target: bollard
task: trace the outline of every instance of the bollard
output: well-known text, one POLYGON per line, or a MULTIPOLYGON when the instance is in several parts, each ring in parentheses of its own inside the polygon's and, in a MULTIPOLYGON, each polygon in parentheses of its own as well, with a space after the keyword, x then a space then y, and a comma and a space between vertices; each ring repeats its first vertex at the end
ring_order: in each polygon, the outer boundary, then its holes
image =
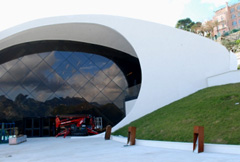
POLYGON ((193 147, 193 152, 196 148, 197 145, 198 148, 198 153, 203 152, 204 150, 204 127, 200 126, 194 126, 194 132, 193 147), (198 140, 198 144, 197 142, 198 140))
POLYGON ((130 145, 135 145, 136 131, 136 127, 129 127, 128 130, 128 138, 127 145, 130 141, 130 145))
POLYGON ((109 125, 106 127, 105 138, 105 140, 110 140, 111 132, 112 127, 109 125))

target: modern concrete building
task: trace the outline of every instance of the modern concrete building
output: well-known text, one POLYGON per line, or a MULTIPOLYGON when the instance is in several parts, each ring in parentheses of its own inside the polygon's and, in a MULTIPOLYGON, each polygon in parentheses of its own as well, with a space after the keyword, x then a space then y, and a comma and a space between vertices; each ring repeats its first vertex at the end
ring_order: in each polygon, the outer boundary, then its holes
POLYGON ((218 22, 218 26, 214 28, 214 35, 220 36, 224 34, 226 32, 231 31, 231 30, 240 28, 240 3, 236 3, 229 5, 226 1, 226 6, 224 7, 222 7, 216 11, 215 10, 215 14, 213 18, 213 21, 217 21, 218 22))
MULTIPOLYGON (((0 116, 2 121, 22 120, 24 118, 32 118, 30 122, 25 123, 25 127, 33 128, 32 135, 45 135, 40 133, 42 129, 35 129, 34 125, 41 125, 45 121, 37 119, 60 114, 92 113, 103 117, 105 124, 115 125, 113 131, 159 108, 209 86, 230 83, 232 78, 227 78, 221 82, 214 80, 216 75, 222 74, 222 78, 231 71, 237 69, 237 62, 235 57, 222 46, 209 39, 181 30, 155 23, 121 17, 97 15, 81 15, 79 16, 70 16, 49 18, 32 21, 9 29, 0 33, 0 116)), ((46 121, 51 124, 51 119, 46 121)))

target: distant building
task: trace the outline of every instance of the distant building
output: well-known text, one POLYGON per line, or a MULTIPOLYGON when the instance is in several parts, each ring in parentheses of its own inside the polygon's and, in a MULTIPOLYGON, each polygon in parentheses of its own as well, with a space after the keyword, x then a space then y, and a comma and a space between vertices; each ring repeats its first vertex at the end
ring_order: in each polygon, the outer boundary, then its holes
POLYGON ((220 36, 224 34, 226 32, 231 31, 231 30, 240 28, 240 2, 238 3, 232 4, 234 5, 229 6, 227 2, 226 1, 226 6, 216 11, 215 12, 215 16, 213 17, 213 21, 218 21, 218 27, 215 27, 214 30, 214 35, 220 36))

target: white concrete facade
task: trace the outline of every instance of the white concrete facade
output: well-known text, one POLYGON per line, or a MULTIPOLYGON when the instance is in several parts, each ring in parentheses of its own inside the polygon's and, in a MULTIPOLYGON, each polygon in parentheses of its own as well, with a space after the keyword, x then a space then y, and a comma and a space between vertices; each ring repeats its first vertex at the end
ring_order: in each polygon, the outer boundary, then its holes
POLYGON ((125 110, 126 108, 125 112, 126 110, 126 115, 128 115, 130 113, 136 102, 136 98, 135 100, 133 100, 125 102, 125 110))
POLYGON ((207 78, 233 70, 232 59, 226 48, 211 40, 195 34, 181 30, 154 23, 138 20, 120 17, 97 15, 83 15, 79 16, 72 16, 43 19, 34 21, 20 25, 0 33, 0 50, 10 47, 17 44, 39 40, 70 40, 96 44, 119 50, 139 58, 142 74, 142 81, 140 93, 132 109, 126 117, 118 124, 113 129, 113 131, 144 115, 149 113, 199 90, 208 87, 207 78))
POLYGON ((217 86, 221 85, 230 84, 239 83, 240 81, 240 71, 238 70, 234 70, 236 71, 232 71, 225 73, 210 77, 209 79, 208 77, 208 87, 217 86))

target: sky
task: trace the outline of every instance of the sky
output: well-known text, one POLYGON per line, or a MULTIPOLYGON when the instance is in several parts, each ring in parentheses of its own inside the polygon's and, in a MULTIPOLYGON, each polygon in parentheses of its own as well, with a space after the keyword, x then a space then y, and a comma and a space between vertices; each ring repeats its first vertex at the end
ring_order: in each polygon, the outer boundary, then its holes
POLYGON ((216 9, 223 5, 227 2, 236 2, 240 1, 240 0, 163 0, 97 0, 0 0, 0 19, 1 23, 0 28, 0 32, 8 28, 33 20, 43 18, 49 17, 69 15, 90 14, 95 14, 112 15, 121 16, 145 20, 158 23, 163 24, 174 27, 176 23, 179 19, 187 18, 187 17, 191 18, 193 22, 200 21, 205 21, 211 19, 216 9))

